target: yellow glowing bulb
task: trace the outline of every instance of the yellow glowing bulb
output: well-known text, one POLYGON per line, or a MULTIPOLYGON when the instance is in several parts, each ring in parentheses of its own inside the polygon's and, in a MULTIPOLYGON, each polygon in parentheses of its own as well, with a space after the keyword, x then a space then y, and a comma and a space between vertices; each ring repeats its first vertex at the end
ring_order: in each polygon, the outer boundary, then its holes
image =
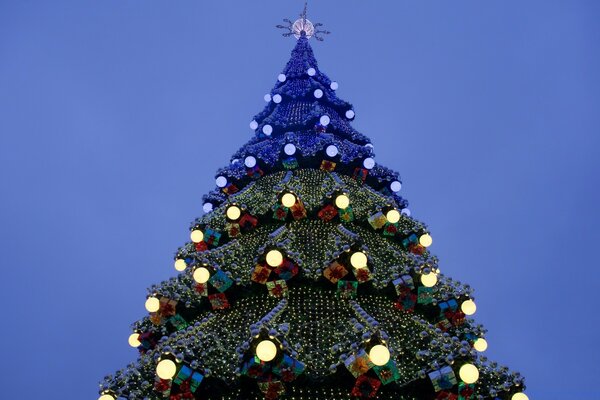
POLYGON ((336 196, 335 202, 336 206, 341 209, 345 209, 349 206, 350 202, 350 200, 348 196, 344 194, 343 194, 336 196))
POLYGON ((293 207, 296 202, 297 201, 296 196, 291 193, 286 193, 282 196, 281 201, 282 205, 288 208, 293 207))
POLYGON ((276 344, 269 340, 263 340, 257 345, 256 350, 256 355, 261 361, 268 362, 272 360, 276 357, 277 353, 277 349, 276 344))
POLYGON ((421 280, 422 284, 426 287, 432 287, 437 283, 438 279, 436 274, 432 272, 430 273, 421 275, 421 280))
POLYGON ((157 365, 156 369, 156 373, 159 378, 163 379, 168 380, 172 379, 176 372, 177 368, 176 363, 169 359, 162 359, 157 365))
POLYGON ((461 367, 459 371, 459 375, 462 381, 467 384, 471 384, 476 382, 478 380, 479 376, 479 372, 477 368, 477 367, 472 364, 467 363, 462 366, 461 367))
POLYGON ((479 338, 474 342, 473 346, 478 352, 482 352, 486 350, 488 346, 488 345, 487 341, 483 338, 479 338))
POLYGON ((402 214, 395 209, 391 209, 393 210, 388 211, 386 215, 386 217, 389 223, 397 223, 400 219, 400 215, 402 214))
POLYGON ((281 265, 283 261, 283 256, 281 252, 277 250, 271 250, 267 253, 266 257, 266 261, 268 265, 272 267, 276 267, 281 265))
POLYGON ((141 344, 141 342, 139 340, 139 333, 134 333, 130 335, 128 339, 128 342, 130 346, 136 348, 140 346, 141 344))
POLYGON ((432 237, 428 234, 422 234, 419 239, 419 243, 424 247, 429 247, 432 243, 432 237))
POLYGON ((387 347, 383 345, 377 345, 373 346, 369 352, 369 357, 373 364, 380 366, 387 364, 390 358, 390 353, 387 347))
POLYGON ((462 312, 466 315, 473 315, 476 311, 476 307, 477 309, 475 302, 470 299, 465 301, 461 304, 461 308, 462 312))
POLYGON ((154 297, 148 297, 145 303, 145 307, 147 311, 151 312, 155 312, 159 310, 160 306, 160 302, 158 298, 154 297))
POLYGON ((193 274, 193 278, 196 282, 201 284, 205 283, 209 280, 210 276, 210 273, 208 269, 204 267, 200 267, 195 269, 193 274))
POLYGON ((231 206, 227 208, 226 215, 230 220, 237 220, 241 215, 241 210, 239 207, 235 206, 231 206))
POLYGON ((103 394, 97 399, 100 400, 114 400, 116 399, 113 395, 109 394, 103 394))
POLYGON ((204 235, 202 231, 198 229, 195 229, 191 232, 190 237, 193 243, 198 243, 202 241, 203 241, 204 235))
POLYGON ((350 262, 352 266, 356 269, 365 268, 367 265, 367 257, 365 253, 358 251, 354 253, 353 253, 350 259, 350 262))
POLYGON ((177 259, 174 264, 175 269, 178 271, 183 271, 186 269, 187 265, 184 259, 177 259))
POLYGON ((528 396, 524 393, 522 392, 518 392, 520 393, 515 393, 511 398, 511 400, 529 400, 528 396))

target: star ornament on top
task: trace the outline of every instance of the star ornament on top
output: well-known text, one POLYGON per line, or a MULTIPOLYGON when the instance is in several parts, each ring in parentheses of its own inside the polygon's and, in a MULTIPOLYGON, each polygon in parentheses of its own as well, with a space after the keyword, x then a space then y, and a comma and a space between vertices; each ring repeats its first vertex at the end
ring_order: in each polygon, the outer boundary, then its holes
POLYGON ((289 37, 293 35, 297 40, 304 34, 309 39, 314 36, 319 42, 324 40, 321 35, 326 35, 331 33, 328 30, 318 29, 324 25, 320 23, 313 24, 307 17, 307 3, 305 2, 303 11, 300 15, 300 18, 293 22, 287 18, 282 20, 288 24, 286 25, 276 25, 277 28, 288 30, 282 34, 285 37, 289 37))

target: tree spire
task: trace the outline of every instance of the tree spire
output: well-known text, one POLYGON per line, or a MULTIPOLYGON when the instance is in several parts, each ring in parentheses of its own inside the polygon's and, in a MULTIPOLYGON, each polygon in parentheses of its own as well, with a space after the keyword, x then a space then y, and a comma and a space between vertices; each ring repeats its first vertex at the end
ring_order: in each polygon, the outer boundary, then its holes
POLYGON ((300 15, 300 18, 293 22, 287 18, 282 20, 288 25, 276 25, 277 28, 288 30, 282 34, 285 37, 289 37, 293 35, 295 38, 299 40, 303 37, 309 38, 314 37, 319 41, 323 41, 321 34, 330 34, 330 32, 326 30, 320 29, 323 25, 322 23, 313 24, 310 20, 307 19, 307 2, 305 2, 303 11, 300 15))

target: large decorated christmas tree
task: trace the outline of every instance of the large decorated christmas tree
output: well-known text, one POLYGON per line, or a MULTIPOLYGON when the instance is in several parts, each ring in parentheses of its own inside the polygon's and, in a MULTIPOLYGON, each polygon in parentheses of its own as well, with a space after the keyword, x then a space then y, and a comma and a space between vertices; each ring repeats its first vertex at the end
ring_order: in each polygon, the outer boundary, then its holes
POLYGON ((352 105, 336 97, 337 82, 330 80, 319 68, 308 39, 327 33, 306 19, 306 11, 295 23, 287 20, 286 35, 298 39, 287 64, 265 100, 269 103, 249 124, 255 136, 233 155, 231 164, 216 173, 216 189, 204 197, 204 214, 190 225, 190 241, 177 250, 173 262, 178 275, 149 289, 146 305, 149 314, 135 324, 128 342, 140 352, 137 362, 105 378, 100 387, 100 399, 339 399, 362 398, 387 399, 525 399, 523 378, 481 355, 487 346, 484 328, 470 318, 476 308, 470 288, 440 273, 437 258, 428 251, 432 241, 428 228, 411 217, 407 201, 400 196, 401 182, 397 173, 376 163, 370 140, 350 126, 355 116, 352 105))

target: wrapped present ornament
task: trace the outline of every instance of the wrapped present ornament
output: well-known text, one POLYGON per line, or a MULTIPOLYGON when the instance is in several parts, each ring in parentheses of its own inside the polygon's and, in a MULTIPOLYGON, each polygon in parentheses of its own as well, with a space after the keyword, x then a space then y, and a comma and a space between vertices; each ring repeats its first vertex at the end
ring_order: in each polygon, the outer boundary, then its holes
POLYGON ((256 265, 256 266, 252 274, 251 280, 257 283, 264 284, 266 283, 271 273, 271 271, 269 268, 262 265, 256 265))
POLYGON ((294 157, 289 157, 282 160, 282 164, 285 169, 289 170, 297 168, 299 165, 297 159, 294 157))
POLYGON ((264 173, 258 166, 258 165, 253 166, 255 167, 247 168, 246 172, 249 177, 253 179, 257 179, 263 176, 265 174, 264 173))
POLYGON ((285 280, 281 279, 283 280, 270 281, 266 282, 266 286, 268 290, 269 295, 280 298, 281 297, 285 296, 288 290, 288 288, 285 280))
POLYGON ((230 195, 235 193, 239 191, 239 190, 236 185, 232 184, 234 183, 229 183, 224 187, 223 186, 222 191, 226 194, 230 195))
POLYGON ((183 392, 188 391, 194 393, 197 389, 201 383, 204 377, 203 375, 187 366, 188 365, 183 365, 179 370, 174 379, 173 378, 173 383, 179 385, 183 392), (183 388, 180 386, 184 386, 183 388))
POLYGON ((233 280, 227 276, 227 274, 221 270, 217 270, 217 272, 210 277, 208 282, 216 289, 220 292, 224 292, 233 284, 233 280))
POLYGON ((475 398, 474 393, 474 384, 467 384, 461 381, 458 386, 458 400, 471 400, 475 398))
POLYGON ((206 242, 204 241, 200 241, 202 242, 195 243, 195 247, 196 251, 201 252, 206 251, 208 248, 208 246, 206 242))
POLYGON ((374 398, 376 395, 381 383, 378 379, 372 378, 365 375, 361 375, 357 380, 352 390, 351 395, 362 398, 374 398))
POLYGON ((447 311, 456 311, 458 308, 458 304, 456 300, 454 299, 450 299, 450 300, 439 303, 438 304, 438 305, 440 309, 440 314, 443 315, 447 311))
POLYGON ((371 369, 374 365, 367 354, 363 348, 360 351, 347 357, 344 363, 349 372, 355 377, 357 377, 365 373, 371 369))
POLYGON ((341 298, 352 299, 356 298, 357 294, 358 282, 354 281, 338 280, 337 293, 341 298))
POLYGON ((372 279, 372 275, 371 271, 367 268, 360 268, 356 269, 353 269, 353 272, 358 282, 363 283, 368 281, 372 279))
POLYGON ((170 397, 168 398, 171 400, 194 400, 195 398, 194 394, 191 391, 191 387, 190 382, 186 380, 182 382, 179 386, 179 392, 175 394, 171 393, 170 397))
POLYGON ((414 283, 413 279, 410 275, 406 274, 407 275, 403 275, 397 279, 396 279, 392 282, 395 288, 398 295, 400 295, 403 291, 404 293, 405 288, 412 289, 414 289, 414 283))
POLYGON ((258 224, 258 219, 252 215, 248 213, 244 213, 241 217, 239 221, 240 226, 242 229, 249 230, 255 228, 258 224))
POLYGON ((337 164, 334 162, 327 160, 322 160, 320 167, 320 169, 324 171, 332 172, 334 171, 337 164))
POLYGON ((412 292, 409 288, 404 288, 404 290, 400 293, 398 301, 395 303, 395 307, 401 310, 408 312, 413 312, 416 304, 417 299, 417 295, 412 292))
POLYGON ((325 133, 327 129, 328 128, 324 125, 320 123, 316 123, 313 128, 316 133, 325 133))
POLYGON ((265 395, 265 399, 270 400, 275 399, 285 392, 285 387, 281 381, 269 381, 265 382, 258 382, 259 390, 265 395))
POLYGON ((176 330, 180 330, 184 329, 188 327, 188 323, 187 322, 181 315, 177 314, 175 314, 175 315, 169 318, 168 321, 176 330))
POLYGON ((171 393, 171 388, 172 384, 171 380, 160 379, 158 376, 156 376, 154 386, 154 390, 159 393, 162 397, 169 397, 171 393))
POLYGON ((422 304, 429 304, 433 302, 433 288, 429 287, 420 286, 418 289, 417 303, 422 304))
POLYGON ((279 204, 276 204, 272 207, 273 211, 273 218, 277 220, 284 221, 285 221, 288 215, 289 209, 286 207, 278 203, 279 204))
POLYGON ((364 183, 368 174, 368 170, 364 168, 357 167, 354 171, 353 176, 354 179, 361 183, 364 183))
POLYGON ((275 272, 281 279, 288 280, 294 277, 298 272, 298 266, 293 262, 288 259, 284 259, 280 266, 275 268, 275 272))
POLYGON ((442 318, 436 323, 436 327, 440 329, 444 332, 445 332, 452 327, 451 323, 449 322, 447 318, 442 318))
POLYGON ((402 240, 402 245, 407 249, 409 249, 409 246, 413 244, 418 244, 418 239, 417 235, 413 233, 414 234, 411 234, 407 237, 402 240))
POLYGON ((447 391, 444 390, 444 391, 439 392, 436 397, 435 400, 457 400, 458 398, 459 397, 455 394, 451 392, 447 391))
POLYGON ((201 296, 208 296, 208 285, 205 283, 196 283, 194 286, 194 288, 195 292, 199 294, 201 296))
POLYGON ((330 204, 329 204, 324 207, 318 212, 318 217, 322 220, 326 222, 328 222, 332 220, 337 214, 338 213, 337 208, 330 204))
POLYGON ((459 326, 462 325, 465 321, 466 316, 465 315, 462 311, 458 310, 459 311, 451 311, 449 310, 444 313, 445 317, 449 320, 451 324, 455 326, 459 326))
POLYGON ((445 366, 440 369, 432 371, 428 375, 431 381, 436 392, 447 389, 451 389, 457 382, 456 377, 451 367, 445 366))
POLYGON ((398 223, 394 223, 386 222, 383 227, 383 232, 384 236, 395 236, 398 232, 399 228, 399 224, 398 223))
POLYGON ((221 238, 221 233, 215 231, 211 229, 207 229, 204 234, 204 242, 205 242, 210 246, 214 247, 218 246, 220 238, 221 238))
POLYGON ((141 344, 141 347, 146 350, 148 350, 154 348, 157 342, 154 338, 153 334, 150 332, 144 332, 139 334, 138 339, 141 344))
POLYGON ((285 354, 279 364, 273 367, 273 373, 281 377, 284 382, 290 382, 296 379, 305 369, 305 364, 291 357, 285 354))
POLYGON ((158 313, 163 317, 169 317, 176 314, 176 307, 178 302, 175 300, 170 299, 166 297, 161 297, 160 299, 159 308, 160 306, 158 313))
POLYGON ((353 210, 351 206, 349 206, 344 209, 340 209, 339 212, 340 220, 343 222, 352 222, 354 219, 354 215, 353 210))
POLYGON ((230 307, 230 305, 227 298, 224 293, 216 293, 218 294, 213 294, 208 296, 208 298, 210 302, 213 309, 213 310, 222 309, 226 309, 230 307))
POLYGON ((252 378, 257 378, 265 376, 270 370, 270 365, 267 363, 262 363, 258 357, 254 356, 247 360, 242 366, 240 371, 242 374, 252 378))
POLYGON ((381 366, 374 366, 373 369, 379 378, 382 384, 386 385, 399 379, 400 375, 397 367, 394 361, 390 360, 385 365, 381 366))
POLYGON ((323 274, 326 279, 335 284, 342 278, 348 274, 348 270, 341 264, 334 260, 328 267, 324 269, 323 274))
POLYGON ((241 232, 240 224, 233 222, 225 224, 225 228, 229 237, 232 238, 239 236, 241 232))
POLYGON ((408 250, 412 253, 418 255, 423 255, 425 252, 426 248, 420 244, 411 244, 408 246, 408 250))
POLYGON ((369 215, 368 221, 371 226, 375 229, 379 229, 383 227, 387 222, 387 218, 382 212, 378 212, 374 214, 370 216, 369 215))
POLYGON ((296 202, 290 209, 292 216, 295 220, 304 219, 307 215, 307 213, 305 208, 302 202, 301 202, 299 198, 296 202))

